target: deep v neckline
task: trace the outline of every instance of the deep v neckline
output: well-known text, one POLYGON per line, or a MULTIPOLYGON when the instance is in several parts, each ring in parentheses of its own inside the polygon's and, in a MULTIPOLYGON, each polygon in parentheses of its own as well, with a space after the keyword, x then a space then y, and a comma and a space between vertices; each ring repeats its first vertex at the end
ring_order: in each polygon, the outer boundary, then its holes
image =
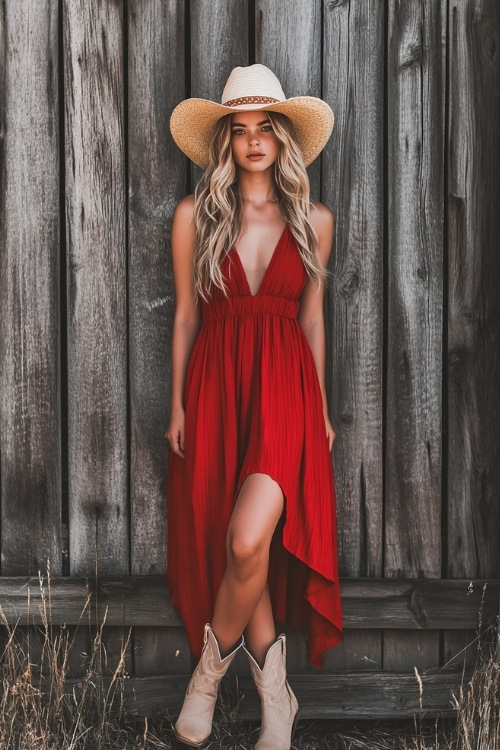
POLYGON ((247 275, 237 249, 236 246, 232 247, 236 256, 238 264, 248 292, 249 296, 256 297, 260 294, 268 275, 277 255, 282 242, 288 228, 288 224, 286 224, 274 249, 269 262, 266 268, 257 291, 253 295, 249 284, 247 275))

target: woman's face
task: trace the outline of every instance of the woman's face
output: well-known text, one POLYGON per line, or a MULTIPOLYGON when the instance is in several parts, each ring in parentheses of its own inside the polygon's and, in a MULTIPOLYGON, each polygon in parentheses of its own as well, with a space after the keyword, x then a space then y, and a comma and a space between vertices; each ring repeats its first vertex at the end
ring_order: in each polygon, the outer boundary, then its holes
POLYGON ((231 116, 231 143, 233 159, 239 168, 251 172, 262 172, 271 167, 274 163, 277 157, 279 149, 279 142, 274 132, 266 111, 249 111, 236 113, 231 116))

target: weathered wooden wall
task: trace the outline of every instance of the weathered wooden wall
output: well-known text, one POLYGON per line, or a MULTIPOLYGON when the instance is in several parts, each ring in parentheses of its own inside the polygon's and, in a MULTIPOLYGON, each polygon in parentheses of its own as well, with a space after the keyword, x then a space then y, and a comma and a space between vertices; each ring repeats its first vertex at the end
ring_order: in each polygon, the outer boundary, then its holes
MULTIPOLYGON (((337 434, 333 454, 338 503, 340 566, 344 579, 437 579, 498 578, 500 574, 500 363, 500 210, 500 4, 492 0, 146 0, 5 0, 0 11, 0 544, 2 577, 33 575, 50 559, 53 576, 108 576, 164 576, 165 563, 167 428, 170 384, 169 347, 174 300, 168 236, 174 206, 200 176, 173 144, 167 124, 174 104, 189 95, 218 99, 231 68, 258 60, 276 71, 288 96, 312 93, 330 102, 336 118, 333 135, 321 158, 310 167, 312 190, 336 215, 336 236, 325 308, 328 340, 327 380, 332 418, 337 434)), ((406 672, 444 665, 463 647, 467 634, 444 619, 411 631, 374 616, 373 622, 349 620, 343 643, 327 656, 327 670, 406 672)), ((178 619, 134 625, 129 666, 136 676, 188 674, 192 660, 178 619)), ((294 673, 309 673, 303 636, 291 633, 290 666, 294 673)), ((121 629, 115 621, 107 633, 109 654, 119 649, 121 629)), ((9 590, 0 580, 0 603, 6 604, 9 590)))

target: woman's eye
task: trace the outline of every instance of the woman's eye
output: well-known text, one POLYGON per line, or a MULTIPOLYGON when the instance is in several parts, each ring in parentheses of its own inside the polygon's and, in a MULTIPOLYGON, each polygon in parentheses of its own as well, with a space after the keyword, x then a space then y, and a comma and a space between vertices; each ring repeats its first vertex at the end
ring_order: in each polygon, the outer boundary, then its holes
POLYGON ((241 129, 237 129, 232 131, 232 135, 240 135, 244 134, 244 130, 241 129))
POLYGON ((265 125, 267 126, 263 126, 262 129, 263 132, 268 132, 272 130, 272 126, 270 125, 265 125))

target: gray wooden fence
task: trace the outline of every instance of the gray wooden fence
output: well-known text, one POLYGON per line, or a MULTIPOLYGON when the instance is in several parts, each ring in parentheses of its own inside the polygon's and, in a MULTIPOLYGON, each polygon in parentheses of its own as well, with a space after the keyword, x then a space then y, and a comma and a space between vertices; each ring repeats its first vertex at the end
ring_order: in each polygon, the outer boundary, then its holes
MULTIPOLYGON (((4 0, 0 13, 0 404, 1 560, 0 603, 12 621, 31 622, 19 591, 50 560, 56 620, 77 626, 75 609, 84 604, 88 587, 111 607, 106 634, 109 658, 119 650, 124 627, 133 626, 129 660, 141 712, 177 700, 192 664, 184 633, 164 586, 167 448, 164 436, 169 410, 169 344, 175 303, 168 240, 174 206, 199 176, 173 144, 168 127, 170 111, 186 95, 217 99, 232 67, 259 61, 276 71, 288 96, 311 93, 329 101, 337 118, 332 139, 310 171, 313 193, 335 211, 336 234, 326 306, 328 345, 327 381, 336 440, 333 453, 339 516, 339 545, 346 627, 344 642, 330 653, 323 674, 308 668, 303 634, 291 632, 290 669, 307 716, 403 715, 420 710, 414 667, 425 673, 426 711, 448 710, 450 687, 458 677, 443 666, 457 665, 477 626, 478 593, 487 579, 486 618, 498 613, 499 542, 500 312, 500 5, 494 0, 33 0, 4 0), (475 598, 468 595, 468 579, 475 579, 475 598)), ((90 633, 79 633, 75 642, 83 650, 90 633)))

